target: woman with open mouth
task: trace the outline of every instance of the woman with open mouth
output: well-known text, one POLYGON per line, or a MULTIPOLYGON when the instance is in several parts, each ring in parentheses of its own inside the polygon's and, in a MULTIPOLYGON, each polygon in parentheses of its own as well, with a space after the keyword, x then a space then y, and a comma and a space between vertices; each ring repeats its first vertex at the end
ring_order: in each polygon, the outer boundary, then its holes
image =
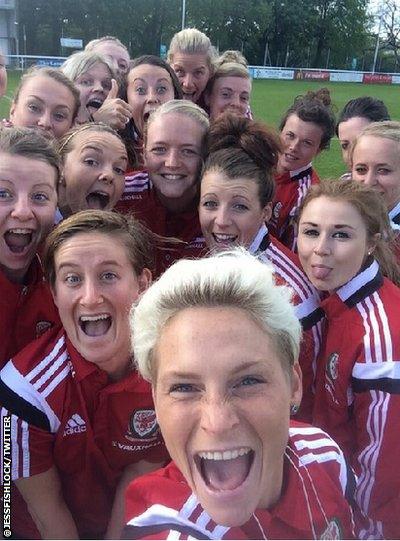
MULTIPOLYGON (((80 539, 118 538, 123 522, 122 498, 125 485, 133 478, 165 463, 167 455, 158 430, 149 384, 139 377, 132 358, 129 325, 129 311, 132 304, 151 282, 152 236, 138 222, 109 211, 87 210, 69 217, 56 227, 47 238, 44 257, 46 275, 60 314, 62 327, 49 332, 13 358, 0 372, 2 416, 12 415, 11 444, 20 461, 13 462, 12 477, 28 508, 41 537, 47 539, 80 539)), ((13 497, 11 525, 12 533, 21 538, 37 538, 29 515, 13 497)))
POLYGON ((81 104, 76 122, 78 124, 83 124, 92 121, 104 123, 117 130, 122 130, 132 117, 131 107, 124 100, 119 97, 119 87, 121 82, 114 70, 114 64, 107 57, 91 51, 80 51, 67 58, 60 69, 75 85, 79 91, 81 104))
POLYGON ((81 210, 89 209, 112 210, 123 193, 125 182, 125 173, 128 161, 127 152, 125 145, 118 133, 107 125, 98 123, 89 123, 72 130, 66 134, 59 144, 59 151, 62 162, 62 172, 59 185, 59 207, 61 215, 59 218, 64 218, 81 210))
POLYGON ((57 69, 46 67, 33 66, 22 76, 13 98, 10 109, 10 120, 4 124, 19 127, 28 127, 39 131, 43 135, 49 138, 59 139, 69 130, 75 121, 80 107, 79 93, 70 79, 57 69))
POLYGON ((302 270, 298 257, 269 233, 268 225, 271 215, 275 186, 273 178, 281 147, 278 135, 261 123, 231 114, 225 114, 211 124, 208 140, 208 154, 202 170, 199 211, 200 224, 207 247, 213 251, 220 251, 239 246, 243 246, 266 263, 273 265, 275 276, 278 283, 287 285, 292 288, 298 316, 305 332, 301 347, 300 360, 303 376, 303 399, 297 419, 310 420, 312 395, 311 388, 315 364, 321 341, 320 326, 315 324, 315 313, 319 308, 319 295, 302 270))
POLYGON ((57 185, 59 177, 59 157, 47 138, 43 137, 40 132, 26 128, 7 128, 0 131, 0 287, 1 291, 0 314, 0 368, 4 365, 11 357, 50 327, 59 322, 58 312, 54 304, 49 288, 44 279, 38 249, 53 225, 57 202, 57 185))
POLYGON ((205 150, 205 141, 209 126, 208 116, 199 106, 184 100, 171 100, 160 106, 149 116, 144 144, 145 170, 126 178, 125 191, 116 209, 122 212, 133 212, 134 216, 143 221, 151 231, 164 237, 173 237, 183 242, 163 246, 163 250, 157 250, 156 271, 157 276, 177 259, 191 256, 195 257, 201 254, 204 247, 198 216, 199 177, 205 150))
POLYGON ((270 225, 272 233, 284 244, 292 250, 296 251, 296 236, 295 219, 297 211, 310 186, 319 182, 319 178, 312 164, 312 160, 323 150, 329 148, 329 143, 335 132, 335 119, 330 107, 331 101, 328 89, 323 88, 315 92, 309 91, 305 96, 298 96, 282 118, 279 129, 281 133, 282 151, 279 158, 276 178, 276 192, 270 225))
POLYGON ((298 251, 304 270, 315 287, 322 292, 321 315, 324 319, 323 328, 323 346, 318 360, 314 385, 315 393, 312 423, 325 430, 339 443, 358 478, 355 496, 363 515, 357 516, 357 536, 362 539, 398 538, 400 534, 399 501, 400 471, 393 467, 400 455, 400 441, 398 437, 398 426, 400 414, 400 384, 398 364, 400 353, 399 316, 400 296, 400 272, 390 247, 391 232, 384 201, 375 190, 350 180, 330 180, 311 188, 304 200, 299 214, 298 251))
POLYGON ((301 328, 290 301, 291 292, 288 288, 276 285, 272 269, 241 249, 204 259, 178 261, 155 282, 132 311, 131 322, 136 360, 142 376, 151 382, 157 419, 172 461, 167 467, 134 481, 126 492, 126 516, 129 522, 124 531, 124 539, 168 539, 174 534, 197 539, 339 539, 352 537, 352 513, 344 495, 353 475, 347 473, 344 457, 337 444, 319 429, 290 420, 291 412, 299 406, 301 398, 301 372, 297 361, 301 328))

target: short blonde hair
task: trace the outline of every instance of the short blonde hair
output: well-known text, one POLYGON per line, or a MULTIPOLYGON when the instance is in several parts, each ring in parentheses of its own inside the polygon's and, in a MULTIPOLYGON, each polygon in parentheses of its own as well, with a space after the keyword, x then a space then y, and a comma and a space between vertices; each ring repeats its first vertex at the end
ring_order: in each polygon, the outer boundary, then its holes
POLYGON ((114 43, 115 44, 122 48, 129 53, 128 49, 127 48, 119 39, 114 36, 107 35, 92 40, 87 43, 84 50, 87 51, 95 51, 97 45, 108 42, 114 43))
POLYGON ((292 293, 288 287, 276 285, 272 266, 260 261, 243 249, 239 248, 231 251, 222 253, 198 260, 180 260, 171 266, 144 294, 138 304, 133 306, 130 317, 131 333, 135 361, 142 376, 153 384, 156 376, 156 347, 164 327, 176 314, 185 309, 195 307, 226 307, 239 308, 248 314, 273 340, 285 370, 289 371, 298 358, 301 333, 301 327, 290 300, 292 293))
POLYGON ((101 63, 105 65, 109 69, 110 77, 115 79, 116 75, 112 63, 104 55, 85 50, 84 51, 80 51, 73 54, 67 58, 60 68, 61 72, 65 75, 72 81, 76 81, 76 79, 89 70, 96 64, 101 63))
POLYGON ((178 52, 186 54, 203 54, 206 56, 208 65, 212 72, 214 69, 214 62, 216 58, 216 49, 212 46, 211 41, 204 33, 195 28, 187 28, 175 34, 171 40, 169 49, 167 55, 167 60, 170 65, 173 61, 173 56, 178 52))
MULTIPOLYGON (((381 121, 377 122, 373 122, 366 126, 362 131, 357 137, 353 143, 350 150, 350 160, 352 164, 353 158, 354 150, 361 138, 365 136, 371 136, 379 138, 387 139, 391 140, 400 144, 400 122, 396 121, 381 121)), ((400 147, 399 150, 400 153, 400 147)))

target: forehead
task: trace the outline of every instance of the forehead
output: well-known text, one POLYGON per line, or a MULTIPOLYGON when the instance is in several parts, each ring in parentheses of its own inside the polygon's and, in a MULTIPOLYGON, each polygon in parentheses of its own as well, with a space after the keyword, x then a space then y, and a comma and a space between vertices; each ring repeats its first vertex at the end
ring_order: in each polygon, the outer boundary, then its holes
POLYGON ((65 241, 59 246, 55 254, 55 265, 59 266, 62 264, 71 262, 75 265, 85 266, 90 268, 105 261, 112 261, 122 265, 130 265, 129 261, 128 250, 123 241, 120 235, 109 233, 101 233, 93 231, 85 233, 78 233, 65 241))
POLYGON ((201 193, 212 192, 218 195, 228 197, 233 197, 236 195, 242 195, 254 197, 257 197, 258 193, 258 187, 256 183, 253 179, 246 177, 242 177, 231 179, 222 171, 217 169, 213 169, 208 171, 203 175, 201 183, 201 193))
POLYGON ((345 136, 350 135, 357 134, 363 130, 363 128, 370 124, 370 120, 364 117, 353 117, 347 120, 340 123, 338 127, 339 136, 345 136))
POLYGON ((118 151, 119 154, 126 155, 126 149, 124 144, 117 136, 107 132, 101 131, 83 130, 82 132, 77 134, 73 139, 72 149, 82 150, 85 147, 92 145, 107 150, 118 151))
POLYGON ((39 159, 34 159, 18 155, 12 155, 4 152, 0 152, 0 181, 5 180, 11 181, 15 187, 25 189, 39 183, 44 184, 48 184, 52 187, 55 187, 56 173, 55 169, 50 164, 43 160, 39 159))
POLYGON ((251 80, 245 77, 235 76, 226 76, 224 77, 220 77, 215 81, 214 85, 214 89, 221 89, 225 88, 233 90, 240 92, 249 92, 251 88, 251 80))
POLYGON ((95 47, 95 51, 120 59, 124 59, 129 61, 129 55, 127 51, 122 47, 116 43, 111 41, 105 41, 100 43, 95 47))
POLYGON ((30 94, 36 96, 47 102, 55 103, 59 102, 63 104, 69 105, 74 102, 74 97, 70 89, 59 81, 57 81, 50 77, 43 75, 38 75, 28 79, 23 85, 19 94, 19 98, 24 97, 28 97, 30 94))
POLYGON ((128 77, 128 83, 132 82, 137 78, 145 80, 152 80, 167 79, 172 85, 172 80, 167 70, 162 67, 149 64, 142 64, 137 66, 130 70, 128 77))
POLYGON ((381 163, 389 161, 391 162, 400 163, 400 142, 398 142, 388 138, 366 135, 360 137, 355 147, 354 146, 353 160, 362 160, 366 162, 376 162, 381 163))
POLYGON ((110 78, 111 76, 111 72, 108 66, 102 62, 97 62, 88 69, 87 69, 80 74, 78 78, 81 77, 87 76, 103 78, 110 78))
POLYGON ((209 64, 208 58, 206 54, 202 53, 196 53, 190 54, 188 53, 178 52, 174 54, 172 63, 174 67, 178 67, 183 68, 189 71, 199 69, 204 67, 208 68, 209 64))
POLYGON ((341 200, 337 200, 323 196, 321 196, 311 201, 303 210, 300 221, 303 222, 309 222, 326 226, 337 224, 342 224, 351 225, 352 227, 365 229, 365 225, 360 213, 352 204, 347 201, 341 200))
POLYGON ((149 144, 161 139, 165 142, 170 141, 178 142, 182 144, 200 144, 204 133, 203 127, 194 119, 184 114, 176 113, 170 113, 166 114, 158 115, 156 119, 151 122, 148 127, 147 138, 149 144))
POLYGON ((314 122, 304 121, 295 114, 291 114, 287 119, 285 125, 283 129, 286 131, 291 131, 303 137, 308 138, 320 138, 322 134, 323 130, 316 124, 314 122))

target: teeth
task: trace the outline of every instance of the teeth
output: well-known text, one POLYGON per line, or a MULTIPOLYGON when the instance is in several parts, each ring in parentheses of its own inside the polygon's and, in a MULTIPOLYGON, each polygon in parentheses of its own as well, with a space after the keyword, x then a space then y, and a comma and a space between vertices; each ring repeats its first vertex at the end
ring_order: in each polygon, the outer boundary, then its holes
POLYGON ((15 229, 11 229, 7 230, 11 233, 16 234, 28 234, 32 233, 32 230, 30 229, 16 228, 15 229))
POLYGON ((110 316, 107 314, 98 314, 100 315, 95 315, 91 316, 87 315, 88 316, 80 316, 80 320, 84 322, 85 321, 97 321, 109 318, 110 316))
POLYGON ((185 175, 171 174, 164 174, 163 177, 168 180, 179 180, 183 178, 184 176, 185 175))
POLYGON ((233 235, 224 234, 220 234, 214 233, 214 236, 217 241, 232 241, 236 240, 237 236, 233 235))
POLYGON ((232 460, 249 453, 252 448, 245 447, 237 449, 233 450, 229 450, 221 452, 217 451, 213 452, 211 451, 198 453, 198 457, 209 460, 232 460))

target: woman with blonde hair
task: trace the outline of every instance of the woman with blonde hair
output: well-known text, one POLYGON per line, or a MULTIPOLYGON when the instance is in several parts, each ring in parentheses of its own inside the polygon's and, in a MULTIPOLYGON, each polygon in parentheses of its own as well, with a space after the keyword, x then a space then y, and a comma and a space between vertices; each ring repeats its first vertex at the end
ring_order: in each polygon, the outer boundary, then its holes
POLYGON ((300 209, 298 223, 298 252, 303 268, 312 284, 323 294, 320 306, 323 319, 323 348, 318 359, 315 381, 315 394, 312 423, 324 429, 341 447, 357 475, 356 498, 362 514, 357 516, 358 537, 362 539, 398 538, 400 533, 399 500, 400 472, 393 466, 400 452, 400 441, 398 437, 398 421, 400 413, 400 383, 397 359, 400 355, 399 313, 400 297, 400 272, 390 247, 391 232, 384 201, 375 190, 350 180, 331 180, 312 187, 307 194, 300 209))

